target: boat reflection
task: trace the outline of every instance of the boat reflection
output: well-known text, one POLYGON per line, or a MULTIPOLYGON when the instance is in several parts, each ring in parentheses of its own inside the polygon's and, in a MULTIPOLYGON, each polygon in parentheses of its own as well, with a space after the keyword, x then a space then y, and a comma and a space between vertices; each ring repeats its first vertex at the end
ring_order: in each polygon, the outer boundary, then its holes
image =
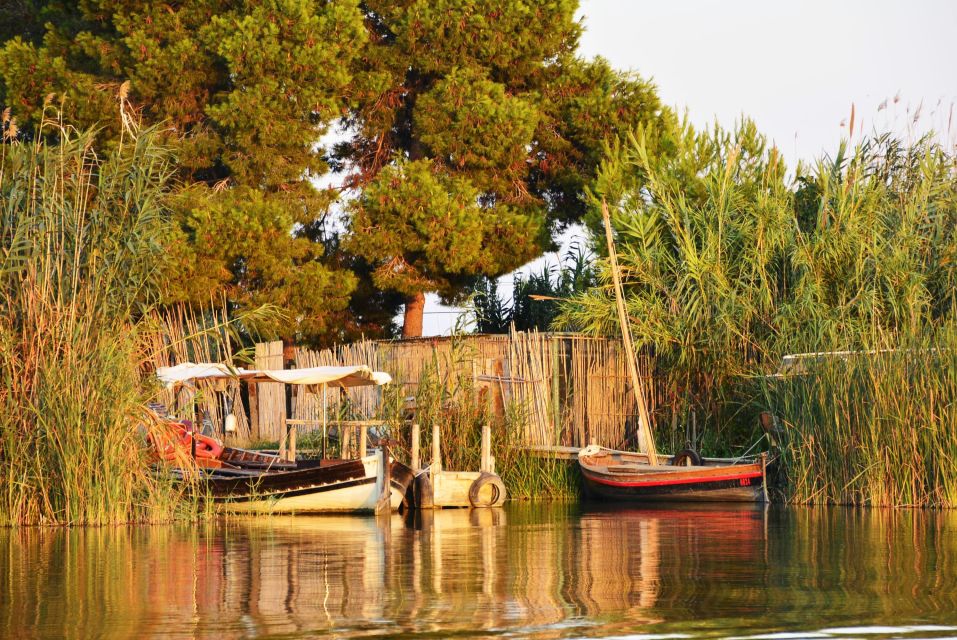
POLYGON ((550 635, 575 625, 596 623, 632 629, 661 621, 656 609, 668 585, 677 565, 684 575, 712 557, 766 564, 765 511, 752 509, 642 509, 582 511, 576 506, 536 506, 528 509, 418 512, 410 519, 354 516, 231 518, 212 525, 63 531, 31 530, 0 533, 0 587, 3 636, 42 629, 41 636, 69 637, 161 635, 222 638, 325 633, 364 635, 468 631, 514 628, 550 635))

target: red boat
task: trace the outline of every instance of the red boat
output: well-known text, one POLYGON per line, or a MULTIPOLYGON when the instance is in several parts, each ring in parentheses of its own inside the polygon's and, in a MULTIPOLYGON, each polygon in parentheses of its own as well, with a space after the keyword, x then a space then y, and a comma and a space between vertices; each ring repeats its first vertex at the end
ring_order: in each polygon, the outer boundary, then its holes
POLYGON ((648 455, 614 450, 590 444, 579 452, 578 457, 586 496, 608 501, 729 502, 767 502, 766 480, 767 454, 753 458, 731 459, 701 458, 692 452, 683 452, 675 456, 657 456, 657 464, 650 464, 648 455))

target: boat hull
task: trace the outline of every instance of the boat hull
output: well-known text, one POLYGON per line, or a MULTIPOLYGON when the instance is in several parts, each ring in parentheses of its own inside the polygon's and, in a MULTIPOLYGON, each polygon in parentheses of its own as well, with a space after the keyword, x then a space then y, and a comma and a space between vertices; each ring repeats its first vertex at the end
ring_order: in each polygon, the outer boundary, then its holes
POLYGON ((580 455, 579 461, 583 479, 583 488, 587 497, 608 501, 621 502, 767 502, 765 457, 752 461, 733 463, 705 460, 705 465, 685 467, 656 466, 634 461, 630 454, 595 448, 593 455, 580 455))
MULTIPOLYGON (((375 512, 383 496, 383 475, 381 471, 381 454, 377 453, 358 460, 328 460, 300 463, 300 468, 287 471, 240 472, 214 471, 206 475, 206 486, 214 502, 224 510, 233 513, 330 513, 375 512)), ((394 512, 407 503, 413 474, 404 464, 392 460, 390 467, 389 509, 394 512)))

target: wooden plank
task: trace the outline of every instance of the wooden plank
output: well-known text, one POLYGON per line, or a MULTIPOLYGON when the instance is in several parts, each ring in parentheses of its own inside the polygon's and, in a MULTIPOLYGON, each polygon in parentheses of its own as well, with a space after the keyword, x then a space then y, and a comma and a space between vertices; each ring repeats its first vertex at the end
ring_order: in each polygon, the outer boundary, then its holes
POLYGON ((616 305, 618 313, 626 359, 631 377, 634 391, 640 414, 639 430, 639 443, 641 451, 648 454, 650 459, 655 460, 657 456, 650 418, 650 414, 647 407, 643 385, 638 372, 637 359, 632 342, 630 325, 624 305, 624 295, 612 233, 609 212, 606 202, 602 200, 602 214, 615 292, 616 305))
MULTIPOLYGON (((258 417, 259 437, 263 439, 278 440, 284 436, 284 422, 286 415, 286 401, 285 386, 281 383, 258 383, 258 417)), ((279 341, 265 343, 256 344, 255 364, 257 368, 266 369, 283 369, 283 343, 279 341)))
POLYGON ((578 453, 582 448, 571 446, 528 445, 517 448, 521 451, 525 451, 536 457, 573 460, 577 460, 578 453))

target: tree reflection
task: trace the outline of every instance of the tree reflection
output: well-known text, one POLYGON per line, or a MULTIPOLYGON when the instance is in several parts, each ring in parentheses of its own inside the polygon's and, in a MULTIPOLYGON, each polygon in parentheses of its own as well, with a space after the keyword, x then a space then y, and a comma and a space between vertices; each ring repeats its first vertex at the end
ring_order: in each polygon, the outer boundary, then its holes
POLYGON ((162 634, 203 639, 327 633, 365 635, 521 630, 522 635, 559 636, 586 629, 603 633, 722 626, 763 617, 766 629, 807 628, 807 610, 832 621, 862 611, 889 618, 931 612, 954 617, 955 525, 952 515, 923 512, 859 512, 840 509, 771 511, 748 508, 674 508, 588 510, 566 505, 531 505, 499 510, 453 510, 418 513, 411 517, 277 517, 222 520, 211 525, 69 530, 21 529, 0 532, 0 630, 3 636, 90 637, 133 637, 162 634))

